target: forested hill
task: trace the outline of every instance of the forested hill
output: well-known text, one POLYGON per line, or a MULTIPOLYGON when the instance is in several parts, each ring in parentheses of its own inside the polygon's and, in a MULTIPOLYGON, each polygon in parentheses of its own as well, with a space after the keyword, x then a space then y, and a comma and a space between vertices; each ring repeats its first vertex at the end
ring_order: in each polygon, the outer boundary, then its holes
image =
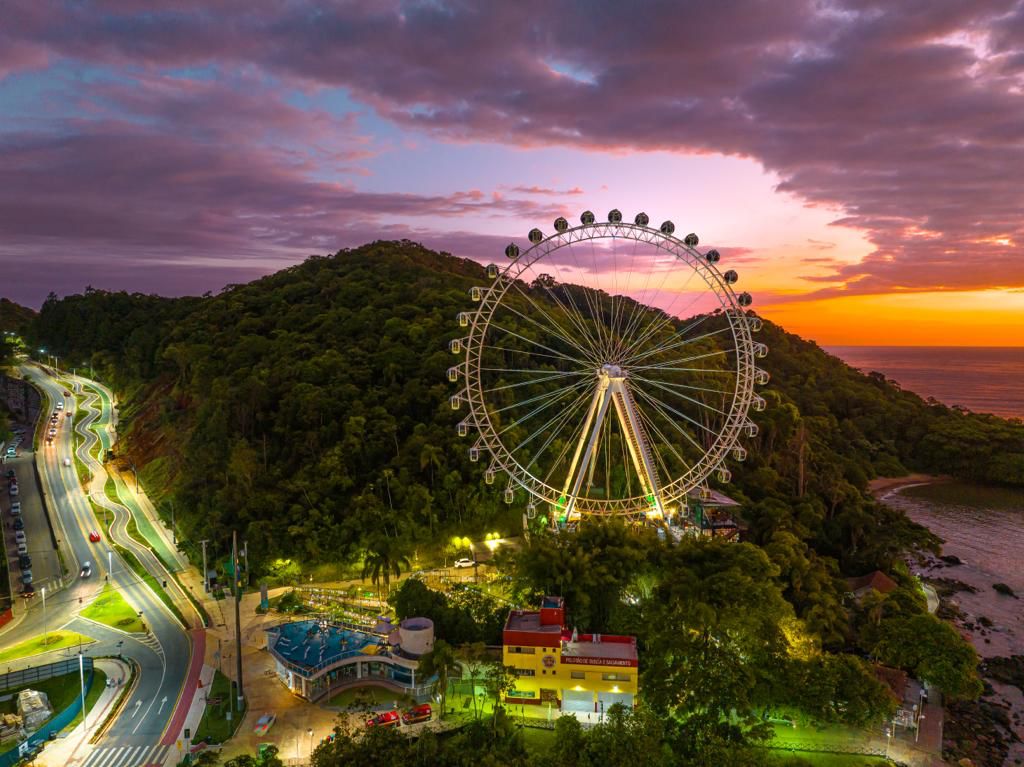
POLYGON ((21 334, 30 327, 36 316, 35 312, 6 298, 0 297, 0 332, 12 331, 21 334))
MULTIPOLYGON (((512 516, 482 479, 483 465, 468 462, 467 442, 456 435, 445 370, 452 363, 447 341, 460 334, 455 315, 471 308, 467 289, 486 282, 482 266, 404 241, 375 243, 305 262, 249 284, 229 287, 214 297, 172 299, 97 291, 46 302, 32 330, 34 343, 59 351, 63 359, 88 359, 122 397, 121 449, 146 467, 142 476, 155 498, 173 492, 179 525, 213 538, 236 526, 247 531, 250 555, 258 559, 299 550, 307 560, 353 556, 364 540, 382 529, 425 536, 444 531, 474 532, 512 516)), ((783 528, 850 572, 885 563, 921 532, 886 515, 864 494, 869 477, 915 469, 1024 485, 1024 426, 988 416, 963 415, 898 389, 877 375, 864 376, 811 344, 767 322, 761 336, 771 349, 762 365, 772 374, 766 411, 755 415, 761 429, 745 465, 734 470, 734 484, 725 489, 745 501, 753 535, 765 542, 783 528)))

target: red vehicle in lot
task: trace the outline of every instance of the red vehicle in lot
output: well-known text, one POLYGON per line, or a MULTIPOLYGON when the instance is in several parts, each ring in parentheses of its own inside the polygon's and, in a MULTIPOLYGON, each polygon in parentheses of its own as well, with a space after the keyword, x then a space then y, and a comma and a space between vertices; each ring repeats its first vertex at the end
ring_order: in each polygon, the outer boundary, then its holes
POLYGON ((402 714, 402 719, 405 724, 411 724, 428 721, 432 718, 432 709, 430 704, 422 704, 406 711, 402 714))
POLYGON ((89 536, 89 542, 100 542, 101 538, 100 534, 96 531, 90 531, 89 536))
POLYGON ((400 716, 398 711, 386 711, 366 721, 366 728, 378 726, 382 727, 393 726, 398 726, 400 723, 400 716))

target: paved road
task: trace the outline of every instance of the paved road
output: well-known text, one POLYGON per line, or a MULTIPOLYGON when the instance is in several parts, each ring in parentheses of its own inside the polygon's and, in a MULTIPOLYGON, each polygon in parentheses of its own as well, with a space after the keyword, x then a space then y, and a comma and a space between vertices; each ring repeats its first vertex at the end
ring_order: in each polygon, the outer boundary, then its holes
MULTIPOLYGON (((70 427, 64 426, 53 446, 39 460, 44 489, 56 517, 57 533, 67 547, 70 568, 77 572, 82 562, 91 561, 94 575, 88 579, 79 579, 47 603, 48 627, 64 625, 101 641, 89 648, 90 654, 116 653, 121 642, 120 651, 139 662, 141 671, 139 681, 122 714, 105 735, 103 745, 110 748, 156 746, 168 737, 165 732, 170 723, 189 670, 191 648, 188 636, 179 622, 163 603, 108 546, 106 541, 89 542, 89 532, 100 528, 81 488, 72 456, 73 444, 70 427), (142 612, 144 621, 152 632, 151 637, 141 639, 76 617, 77 613, 102 587, 107 576, 131 605, 142 612), (71 466, 63 465, 68 458, 71 466)), ((25 366, 26 373, 51 401, 62 396, 63 387, 39 368, 25 366)), ((19 637, 43 632, 42 610, 35 606, 15 632, 19 637)), ((103 469, 90 457, 94 474, 103 469)), ((8 634, 2 639, 5 645, 14 639, 8 634)), ((99 503, 106 498, 93 497, 99 503)))
MULTIPOLYGON (((18 600, 23 587, 20 581, 21 571, 18 560, 13 523, 16 518, 10 514, 11 501, 20 501, 29 555, 32 561, 33 586, 38 593, 45 585, 50 591, 63 574, 57 552, 54 547, 33 468, 35 454, 29 450, 20 452, 18 458, 10 459, 0 467, 0 474, 6 474, 6 470, 13 469, 18 479, 19 495, 13 497, 8 494, 6 481, 0 481, 0 506, 6 551, 14 598, 18 600)), ((31 448, 31 435, 25 443, 31 448)))

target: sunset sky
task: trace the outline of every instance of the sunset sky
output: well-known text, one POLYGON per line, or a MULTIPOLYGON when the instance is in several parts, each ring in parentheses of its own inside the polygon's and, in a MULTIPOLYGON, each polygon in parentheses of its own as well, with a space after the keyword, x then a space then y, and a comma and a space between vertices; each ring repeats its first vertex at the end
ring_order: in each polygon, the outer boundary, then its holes
POLYGON ((655 223, 668 218, 720 249, 763 315, 824 344, 1024 345, 1024 1, 961 1, 568 3, 326 2, 235 0, 12 0, 0 23, 0 294, 37 308, 51 289, 61 295, 93 286, 176 295, 218 290, 320 254, 376 239, 405 237, 486 263, 535 225, 550 233, 553 218, 620 208, 629 219, 643 209, 655 223))

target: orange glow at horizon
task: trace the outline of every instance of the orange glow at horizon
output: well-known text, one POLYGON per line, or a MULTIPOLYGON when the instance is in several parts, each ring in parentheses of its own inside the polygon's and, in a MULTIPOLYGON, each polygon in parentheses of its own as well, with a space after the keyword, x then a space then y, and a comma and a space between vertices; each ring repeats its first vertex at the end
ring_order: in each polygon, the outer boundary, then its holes
POLYGON ((822 345, 925 346, 1024 346, 1024 293, 1000 290, 863 295, 764 305, 758 313, 793 333, 822 345))

